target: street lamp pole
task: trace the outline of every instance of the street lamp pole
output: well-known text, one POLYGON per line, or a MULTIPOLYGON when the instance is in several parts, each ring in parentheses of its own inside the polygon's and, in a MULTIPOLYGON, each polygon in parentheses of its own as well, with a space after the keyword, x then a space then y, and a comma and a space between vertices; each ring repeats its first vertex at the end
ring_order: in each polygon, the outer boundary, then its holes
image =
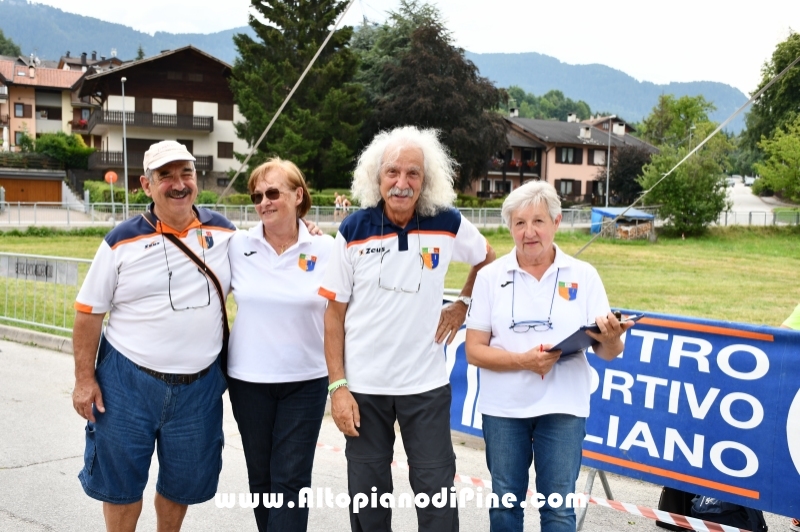
POLYGON ((610 192, 609 188, 610 182, 610 159, 611 137, 612 121, 616 119, 616 115, 611 115, 608 120, 608 145, 607 158, 606 162, 607 168, 606 176, 605 205, 607 208, 609 205, 609 200, 610 192))
POLYGON ((127 81, 126 77, 121 77, 122 89, 122 117, 123 139, 123 169, 124 175, 123 179, 125 204, 124 213, 124 218, 128 219, 129 215, 128 178, 127 149, 126 130, 125 92, 125 82, 127 81))

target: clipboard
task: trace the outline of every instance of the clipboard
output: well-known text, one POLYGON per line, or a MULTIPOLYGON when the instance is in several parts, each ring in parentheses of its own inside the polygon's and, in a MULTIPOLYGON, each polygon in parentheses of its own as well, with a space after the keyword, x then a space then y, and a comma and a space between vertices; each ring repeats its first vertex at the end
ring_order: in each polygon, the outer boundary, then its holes
MULTIPOLYGON (((561 358, 580 353, 585 349, 591 346, 596 341, 588 335, 585 331, 591 331, 595 333, 600 333, 599 327, 595 324, 582 326, 568 337, 557 344, 547 351, 549 352, 561 349, 562 353, 561 358)), ((644 315, 638 314, 627 318, 620 323, 631 321, 636 322, 644 315)))

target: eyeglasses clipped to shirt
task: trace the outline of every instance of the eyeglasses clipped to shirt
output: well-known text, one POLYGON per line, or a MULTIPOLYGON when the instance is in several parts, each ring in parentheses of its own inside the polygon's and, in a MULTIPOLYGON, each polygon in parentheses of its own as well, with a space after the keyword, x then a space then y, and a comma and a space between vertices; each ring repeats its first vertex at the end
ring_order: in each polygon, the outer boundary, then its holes
MULTIPOLYGON (((402 287, 391 286, 385 286, 382 281, 382 270, 384 259, 388 253, 384 250, 381 251, 381 255, 379 267, 379 288, 389 291, 400 292, 413 294, 420 291, 424 265, 424 261, 421 249, 421 235, 418 214, 415 213, 416 216, 418 243, 419 248, 418 253, 420 265, 419 276, 419 280, 415 289, 410 289, 402 287)), ((382 213, 381 228, 381 243, 383 243, 385 213, 382 213)))
POLYGON ((515 288, 516 284, 515 280, 516 270, 513 271, 511 284, 512 284, 511 324, 509 328, 518 333, 525 333, 531 330, 538 332, 543 332, 553 328, 551 318, 554 299, 558 284, 558 278, 560 269, 558 267, 551 301, 549 314, 546 320, 526 320, 517 322, 514 317, 515 295, 515 288))

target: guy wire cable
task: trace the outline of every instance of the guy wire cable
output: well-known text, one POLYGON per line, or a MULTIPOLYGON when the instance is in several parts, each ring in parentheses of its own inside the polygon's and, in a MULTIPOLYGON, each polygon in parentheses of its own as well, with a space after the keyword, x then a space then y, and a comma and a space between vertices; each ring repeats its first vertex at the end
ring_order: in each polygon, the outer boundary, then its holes
POLYGON ((289 93, 257 141, 254 143, 247 156, 227 186, 220 195, 214 207, 218 207, 219 203, 228 192, 236 180, 248 163, 254 153, 286 106, 305 77, 312 67, 319 56, 346 15, 350 8, 355 2, 355 0, 350 0, 348 4, 337 20, 333 27, 289 93))
MULTIPOLYGON (((666 173, 651 187, 640 195, 639 198, 608 223, 613 224, 637 204, 641 202, 644 197, 653 190, 696 152, 715 135, 720 131, 748 106, 757 99, 770 87, 781 78, 794 66, 800 61, 800 56, 799 56, 773 78, 732 114, 670 170, 666 173)), ((599 237, 602 233, 598 233, 593 237, 573 255, 577 257, 599 237)))

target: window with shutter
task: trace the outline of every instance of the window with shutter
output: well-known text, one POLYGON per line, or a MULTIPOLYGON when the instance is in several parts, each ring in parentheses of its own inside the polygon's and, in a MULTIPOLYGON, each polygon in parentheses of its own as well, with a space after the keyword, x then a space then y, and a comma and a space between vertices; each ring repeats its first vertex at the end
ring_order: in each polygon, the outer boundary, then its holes
POLYGON ((233 159, 233 142, 218 142, 218 158, 223 159, 233 159))

